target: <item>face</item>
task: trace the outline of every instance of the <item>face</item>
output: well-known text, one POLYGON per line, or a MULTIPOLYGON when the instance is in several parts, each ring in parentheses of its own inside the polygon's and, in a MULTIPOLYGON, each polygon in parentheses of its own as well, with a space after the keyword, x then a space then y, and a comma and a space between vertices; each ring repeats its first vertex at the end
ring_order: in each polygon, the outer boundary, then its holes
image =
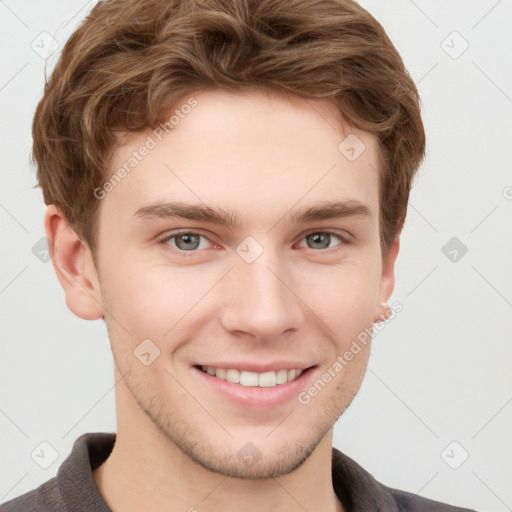
POLYGON ((286 474, 300 465, 326 435, 358 391, 367 363, 370 344, 361 345, 350 361, 337 365, 361 332, 372 326, 379 312, 378 303, 387 300, 393 284, 392 263, 383 264, 379 239, 379 203, 377 142, 373 135, 342 125, 338 112, 325 100, 310 100, 273 93, 232 94, 210 89, 193 95, 196 102, 167 135, 162 130, 123 137, 113 159, 111 172, 123 167, 137 151, 137 164, 105 193, 100 205, 97 262, 101 300, 116 365, 124 380, 118 386, 122 404, 139 404, 118 409, 118 426, 146 420, 187 456, 204 467, 229 476, 259 478, 286 474), (366 148, 356 159, 338 146, 349 134, 356 135, 366 148))

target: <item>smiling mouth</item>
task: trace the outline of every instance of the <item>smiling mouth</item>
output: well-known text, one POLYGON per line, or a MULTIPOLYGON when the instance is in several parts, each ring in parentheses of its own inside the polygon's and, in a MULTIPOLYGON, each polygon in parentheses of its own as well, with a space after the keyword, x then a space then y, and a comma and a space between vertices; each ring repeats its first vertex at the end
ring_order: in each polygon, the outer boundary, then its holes
POLYGON ((209 375, 226 381, 248 387, 273 387, 291 382, 299 377, 301 374, 309 369, 282 369, 275 371, 271 371, 260 373, 230 368, 226 369, 202 365, 204 366, 195 366, 200 370, 209 375))

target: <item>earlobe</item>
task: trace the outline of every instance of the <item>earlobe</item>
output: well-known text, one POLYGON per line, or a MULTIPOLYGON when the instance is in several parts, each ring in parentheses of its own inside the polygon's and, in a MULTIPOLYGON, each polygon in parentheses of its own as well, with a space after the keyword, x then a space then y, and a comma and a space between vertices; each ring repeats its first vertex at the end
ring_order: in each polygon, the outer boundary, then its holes
POLYGON ((78 317, 88 320, 93 320, 103 318, 103 310, 99 282, 96 269, 92 259, 90 251, 86 243, 80 240, 61 211, 54 205, 49 205, 45 214, 45 229, 49 244, 50 254, 57 277, 64 291, 68 308, 78 317))
POLYGON ((400 245, 399 236, 397 234, 390 244, 386 259, 383 261, 380 294, 380 301, 376 308, 374 322, 381 322, 389 316, 390 308, 387 302, 393 291, 395 282, 395 264, 398 254, 400 245))

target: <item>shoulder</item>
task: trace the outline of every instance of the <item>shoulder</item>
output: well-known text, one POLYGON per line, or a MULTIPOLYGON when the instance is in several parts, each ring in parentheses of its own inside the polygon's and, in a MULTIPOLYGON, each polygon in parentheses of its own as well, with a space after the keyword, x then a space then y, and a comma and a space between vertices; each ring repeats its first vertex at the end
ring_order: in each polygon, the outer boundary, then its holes
POLYGON ((57 479, 54 477, 37 488, 8 501, 0 505, 0 512, 63 512, 67 510, 58 486, 57 479))
POLYGON ((109 455, 115 442, 116 435, 112 433, 87 433, 82 435, 75 441, 71 452, 58 469, 57 476, 49 480, 38 487, 26 493, 0 505, 0 512, 65 512, 81 510, 104 512, 111 512, 98 490, 93 478, 92 471, 104 462, 109 455))
POLYGON ((362 511, 367 512, 371 511, 402 512, 476 512, 469 509, 460 508, 425 498, 412 493, 388 487, 378 482, 375 478, 352 459, 333 447, 332 462, 332 477, 334 490, 343 503, 347 504, 349 509, 355 512, 362 511))
POLYGON ((473 510, 454 506, 425 498, 412 493, 382 486, 392 495, 397 505, 399 511, 408 512, 476 512, 473 510))

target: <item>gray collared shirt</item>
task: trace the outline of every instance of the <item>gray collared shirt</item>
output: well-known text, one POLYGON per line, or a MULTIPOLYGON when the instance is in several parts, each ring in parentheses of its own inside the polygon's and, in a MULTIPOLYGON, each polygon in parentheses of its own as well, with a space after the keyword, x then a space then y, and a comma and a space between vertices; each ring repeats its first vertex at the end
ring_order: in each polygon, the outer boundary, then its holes
MULTIPOLYGON (((108 458, 115 443, 116 433, 88 433, 80 436, 75 442, 71 453, 61 465, 56 476, 35 489, 0 505, 0 512, 111 512, 96 486, 92 472, 108 458)), ((348 512, 475 512, 470 510, 451 506, 427 499, 414 494, 389 488, 381 484, 353 460, 333 447, 332 466, 332 476, 334 490, 348 512)))

